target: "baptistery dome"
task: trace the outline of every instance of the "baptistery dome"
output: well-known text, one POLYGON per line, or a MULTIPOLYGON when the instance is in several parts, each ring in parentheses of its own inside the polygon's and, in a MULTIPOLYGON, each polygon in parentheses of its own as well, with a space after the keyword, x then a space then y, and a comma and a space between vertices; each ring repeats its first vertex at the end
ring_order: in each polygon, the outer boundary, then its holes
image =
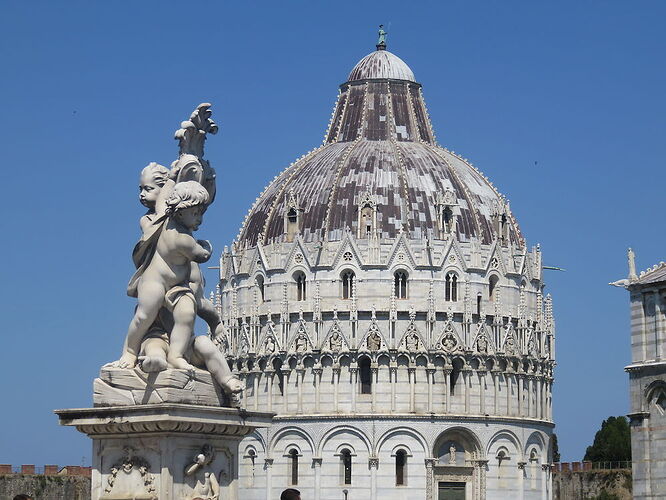
POLYGON ((408 66, 396 56, 384 50, 379 50, 363 58, 350 73, 348 81, 340 86, 340 92, 323 146, 301 157, 272 181, 253 206, 240 232, 239 243, 251 246, 285 240, 284 215, 290 202, 297 212, 299 233, 305 241, 340 240, 348 227, 354 233, 367 233, 368 227, 359 228, 363 200, 373 203, 375 213, 371 230, 380 238, 394 238, 402 232, 415 239, 426 238, 444 239, 449 235, 442 227, 442 209, 448 204, 455 227, 455 236, 460 242, 476 238, 482 243, 490 244, 503 216, 506 228, 504 236, 515 244, 522 244, 518 226, 510 216, 504 199, 483 175, 466 160, 436 145, 420 87, 408 66))
POLYGON ((220 279, 216 303, 227 331, 216 340, 227 350, 233 367, 246 386, 241 403, 248 409, 275 412, 272 427, 242 439, 239 478, 246 499, 278 498, 281 490, 296 486, 308 498, 408 499, 463 498, 551 498, 552 382, 555 332, 551 298, 543 295, 541 248, 528 248, 504 196, 467 160, 437 144, 419 83, 405 62, 378 45, 378 50, 361 59, 341 86, 322 146, 300 157, 272 180, 250 208, 237 237, 220 258, 220 279))

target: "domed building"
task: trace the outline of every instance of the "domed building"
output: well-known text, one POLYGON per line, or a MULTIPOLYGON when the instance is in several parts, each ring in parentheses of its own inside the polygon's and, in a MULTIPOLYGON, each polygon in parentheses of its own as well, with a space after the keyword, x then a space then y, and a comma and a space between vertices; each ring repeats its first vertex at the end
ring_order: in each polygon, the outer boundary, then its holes
POLYGON ((467 160, 437 144, 419 83, 408 65, 381 45, 357 64, 340 90, 323 145, 298 159, 273 179, 250 208, 236 241, 222 256, 217 303, 228 331, 221 340, 246 388, 242 402, 246 409, 276 412, 272 426, 242 439, 238 476, 244 500, 273 499, 291 485, 309 499, 551 499, 552 379, 554 363, 554 326, 551 297, 543 297, 542 260, 539 247, 528 249, 506 198, 467 160))

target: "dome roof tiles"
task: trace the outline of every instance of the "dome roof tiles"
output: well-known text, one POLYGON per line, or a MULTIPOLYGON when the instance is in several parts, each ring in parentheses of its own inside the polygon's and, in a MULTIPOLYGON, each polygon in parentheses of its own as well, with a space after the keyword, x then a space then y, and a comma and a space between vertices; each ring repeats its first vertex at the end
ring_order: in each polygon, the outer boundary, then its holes
POLYGON ((385 50, 378 50, 369 54, 359 61, 349 74, 348 81, 354 81, 370 79, 389 79, 404 80, 416 82, 413 72, 405 62, 397 56, 385 50))
POLYGON ((522 247, 523 243, 518 226, 510 215, 504 199, 483 175, 463 159, 435 144, 434 135, 419 84, 414 81, 412 71, 396 56, 381 49, 361 60, 350 74, 350 80, 342 87, 323 146, 299 159, 273 180, 256 201, 245 220, 239 235, 239 244, 247 247, 286 240, 286 213, 294 205, 298 213, 298 232, 306 242, 341 240, 346 229, 360 233, 360 204, 369 196, 375 205, 375 234, 384 239, 395 238, 401 231, 416 239, 442 237, 438 219, 442 197, 447 195, 454 212, 456 237, 462 242, 476 238, 484 243, 492 243, 500 210, 508 223, 507 238, 522 247))

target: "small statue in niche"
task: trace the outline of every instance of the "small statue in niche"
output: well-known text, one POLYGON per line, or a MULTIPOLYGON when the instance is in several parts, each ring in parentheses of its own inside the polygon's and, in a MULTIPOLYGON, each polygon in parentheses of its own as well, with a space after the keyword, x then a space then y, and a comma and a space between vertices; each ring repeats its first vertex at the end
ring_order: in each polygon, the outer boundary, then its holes
POLYGON ((247 354, 249 350, 249 346, 248 341, 245 335, 242 335, 240 339, 240 343, 239 352, 243 355, 247 354))
POLYGON ((477 341, 477 351, 482 353, 486 353, 488 349, 488 343, 484 335, 480 335, 477 341))
POLYGON ((531 338, 528 343, 528 352, 531 356, 536 357, 537 357, 538 353, 537 351, 536 344, 533 338, 531 338))
POLYGON ((268 336, 265 343, 265 351, 267 354, 271 354, 275 352, 276 348, 275 340, 272 336, 268 336))
POLYGON ((336 328, 333 332, 329 339, 329 346, 330 350, 336 352, 341 350, 342 346, 342 339, 339 330, 336 328))
POLYGON ((381 345, 381 338, 379 334, 375 331, 373 331, 368 335, 367 340, 367 346, 370 351, 376 351, 380 349, 381 345))
POLYGON ((407 350, 411 352, 415 351, 419 349, 419 338, 417 334, 416 333, 412 333, 407 335, 406 340, 406 344, 407 350))
POLYGON ((299 353, 305 352, 307 349, 307 339, 305 334, 301 332, 302 333, 299 333, 296 339, 296 345, 295 343, 296 352, 299 353))
POLYGON ((455 349, 457 345, 457 341, 453 335, 449 333, 444 338, 442 342, 442 346, 446 351, 451 352, 455 349))
POLYGON ((449 452, 449 464, 451 465, 455 465, 456 463, 456 451, 457 451, 455 446, 453 443, 450 445, 449 452))
POLYGON ((515 341, 514 340, 513 335, 509 335, 506 339, 504 349, 506 354, 514 354, 516 351, 515 341))

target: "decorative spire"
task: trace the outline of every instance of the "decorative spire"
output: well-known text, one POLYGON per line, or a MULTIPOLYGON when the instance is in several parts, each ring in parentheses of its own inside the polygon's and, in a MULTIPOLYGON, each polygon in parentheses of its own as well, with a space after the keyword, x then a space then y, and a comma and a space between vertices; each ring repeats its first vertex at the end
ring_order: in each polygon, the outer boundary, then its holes
POLYGON ((378 41, 376 46, 377 50, 386 50, 386 39, 387 33, 383 28, 383 24, 379 26, 378 37, 378 41))

